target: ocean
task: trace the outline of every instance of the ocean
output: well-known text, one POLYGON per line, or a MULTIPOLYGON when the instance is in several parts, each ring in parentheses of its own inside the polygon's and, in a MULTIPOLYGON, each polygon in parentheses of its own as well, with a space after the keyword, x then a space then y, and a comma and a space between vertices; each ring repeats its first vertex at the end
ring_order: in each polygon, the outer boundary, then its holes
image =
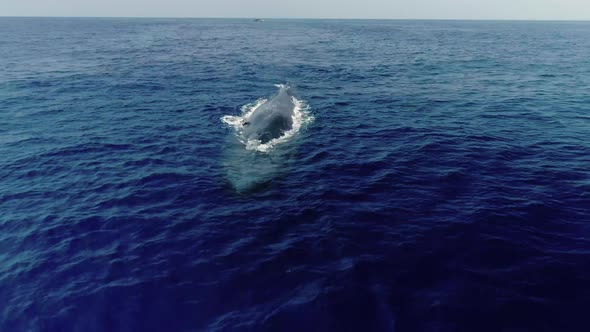
POLYGON ((588 331, 590 294, 590 22, 333 20, 162 19, 89 18, 0 18, 0 331, 422 331, 453 332, 588 331), (289 87, 298 120, 288 136, 262 144, 240 140, 239 122, 283 87, 289 87))

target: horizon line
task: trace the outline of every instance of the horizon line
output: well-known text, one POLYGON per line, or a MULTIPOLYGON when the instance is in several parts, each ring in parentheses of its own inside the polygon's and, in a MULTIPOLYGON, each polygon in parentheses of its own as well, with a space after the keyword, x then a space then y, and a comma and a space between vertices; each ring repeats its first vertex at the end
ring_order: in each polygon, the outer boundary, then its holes
POLYGON ((590 19, 556 19, 534 18, 355 18, 347 17, 343 18, 325 17, 312 18, 300 17, 229 17, 213 16, 209 17, 185 16, 53 16, 31 15, 0 15, 0 18, 97 18, 114 19, 118 18, 123 19, 187 19, 236 19, 251 20, 255 19, 276 20, 360 20, 383 21, 387 20, 396 21, 494 21, 549 22, 590 22, 590 19))

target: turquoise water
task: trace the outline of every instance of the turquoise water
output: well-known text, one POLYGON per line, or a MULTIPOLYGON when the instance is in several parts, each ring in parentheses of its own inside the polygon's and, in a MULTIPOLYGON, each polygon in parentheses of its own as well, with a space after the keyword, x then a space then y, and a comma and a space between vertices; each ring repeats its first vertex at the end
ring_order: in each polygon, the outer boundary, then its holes
POLYGON ((590 287, 590 22, 342 21, 324 20, 268 20, 261 24, 247 20, 0 18, 0 331, 586 331, 590 287), (277 92, 276 84, 289 84, 297 102, 300 125, 289 137, 262 148, 242 142, 234 127, 221 120, 240 118, 277 92))

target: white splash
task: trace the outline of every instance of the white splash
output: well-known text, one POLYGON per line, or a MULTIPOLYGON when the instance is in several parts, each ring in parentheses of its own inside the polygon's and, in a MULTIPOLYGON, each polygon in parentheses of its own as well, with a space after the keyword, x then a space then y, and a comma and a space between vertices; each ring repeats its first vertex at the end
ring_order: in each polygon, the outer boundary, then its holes
MULTIPOLYGON (((300 131, 302 127, 314 121, 314 118, 309 111, 309 106, 304 102, 291 96, 294 106, 292 118, 293 121, 291 129, 285 132, 279 137, 273 139, 263 144, 260 140, 254 139, 247 139, 242 136, 243 123, 249 121, 250 116, 255 112, 258 107, 265 103, 268 99, 260 99, 253 103, 245 105, 241 108, 242 115, 238 116, 227 115, 222 117, 221 121, 230 126, 234 129, 239 140, 243 144, 247 150, 253 150, 265 153, 269 152, 276 146, 290 140, 300 131)), ((286 86, 283 84, 277 84, 276 87, 281 88, 286 86)))

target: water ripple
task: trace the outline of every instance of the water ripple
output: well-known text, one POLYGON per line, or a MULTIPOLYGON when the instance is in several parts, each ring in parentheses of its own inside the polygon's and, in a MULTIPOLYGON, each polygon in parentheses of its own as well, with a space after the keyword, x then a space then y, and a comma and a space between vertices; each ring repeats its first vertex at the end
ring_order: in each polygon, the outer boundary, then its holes
POLYGON ((0 216, 0 331, 241 331, 585 331, 590 277, 590 156, 587 88, 590 84, 590 25, 583 22, 520 22, 269 20, 259 25, 248 20, 0 18, 0 216), (287 82, 315 120, 271 153, 253 153, 237 159, 228 129, 218 120, 227 114, 238 115, 242 106, 273 93, 277 82, 287 82), (248 190, 238 192, 232 184, 244 177, 228 178, 228 170, 255 170, 259 180, 248 190))

